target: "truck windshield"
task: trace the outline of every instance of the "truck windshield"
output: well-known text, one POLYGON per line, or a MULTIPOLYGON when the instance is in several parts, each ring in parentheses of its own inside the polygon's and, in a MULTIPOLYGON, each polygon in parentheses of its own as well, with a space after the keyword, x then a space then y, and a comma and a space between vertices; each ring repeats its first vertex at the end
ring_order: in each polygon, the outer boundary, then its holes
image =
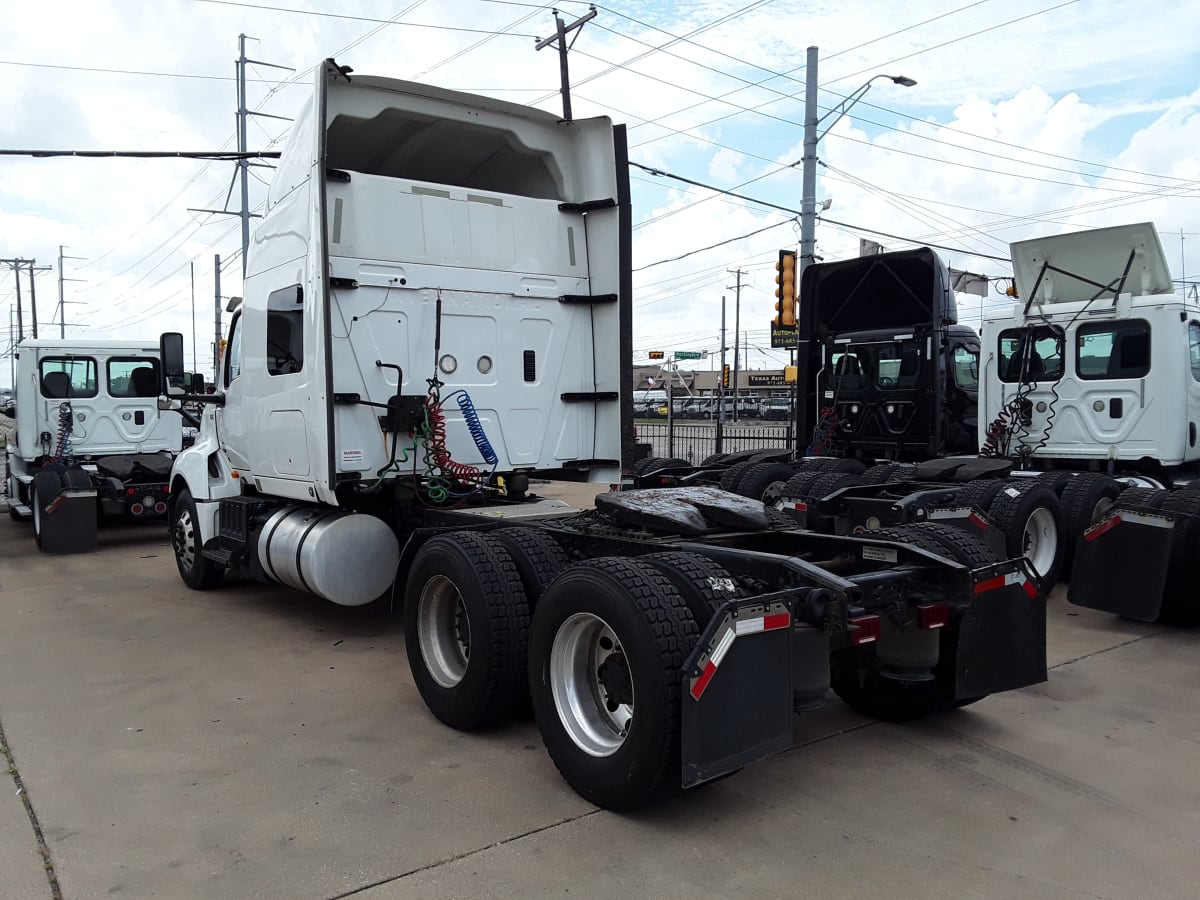
POLYGON ((999 336, 999 376, 1001 381, 1010 383, 1056 381, 1061 377, 1063 370, 1063 350, 1064 340, 1062 330, 1055 326, 1042 325, 1003 330, 999 336))
POLYGON ((831 382, 835 391, 850 392, 862 390, 872 386, 884 390, 911 389, 920 385, 921 344, 914 339, 874 344, 854 345, 833 355, 831 382))

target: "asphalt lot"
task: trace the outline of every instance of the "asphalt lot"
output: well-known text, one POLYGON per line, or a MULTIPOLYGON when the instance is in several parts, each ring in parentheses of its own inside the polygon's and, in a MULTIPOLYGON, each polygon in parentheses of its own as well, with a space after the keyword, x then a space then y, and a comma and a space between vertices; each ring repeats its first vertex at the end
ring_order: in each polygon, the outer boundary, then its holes
POLYGON ((0 898, 52 898, 51 881, 24 801, 34 810, 51 870, 64 897, 438 897, 527 896, 984 897, 1191 897, 1200 878, 1200 634, 1131 623, 1067 606, 1059 588, 1049 600, 1050 682, 913 725, 893 726, 862 719, 837 702, 796 722, 799 749, 635 815, 617 816, 588 805, 561 782, 529 720, 471 736, 442 727, 425 711, 409 677, 399 621, 382 608, 344 609, 283 589, 242 582, 207 594, 188 591, 178 577, 164 534, 155 527, 104 530, 97 553, 51 558, 34 551, 30 527, 0 520, 0 720, 15 766, 0 784, 0 898))

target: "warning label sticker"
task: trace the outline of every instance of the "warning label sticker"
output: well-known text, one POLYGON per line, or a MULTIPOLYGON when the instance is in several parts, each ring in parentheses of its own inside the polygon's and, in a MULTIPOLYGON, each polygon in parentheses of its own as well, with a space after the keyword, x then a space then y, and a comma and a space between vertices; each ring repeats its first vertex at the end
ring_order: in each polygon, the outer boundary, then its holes
POLYGON ((897 562, 897 552, 891 549, 867 546, 864 546, 862 554, 864 559, 888 562, 897 562))
POLYGON ((341 466, 361 466, 365 460, 365 452, 361 449, 343 449, 341 452, 341 466))

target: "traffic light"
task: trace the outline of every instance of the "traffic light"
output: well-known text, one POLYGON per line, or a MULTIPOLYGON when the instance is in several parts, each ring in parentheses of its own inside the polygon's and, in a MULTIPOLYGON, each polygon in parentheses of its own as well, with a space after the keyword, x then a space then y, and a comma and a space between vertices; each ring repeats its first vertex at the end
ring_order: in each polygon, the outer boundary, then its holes
POLYGON ((652 360, 660 360, 664 359, 664 351, 649 351, 648 358, 652 360))
POLYGON ((723 365, 722 378, 722 388, 727 389, 730 387, 730 366, 727 364, 723 365))
POLYGON ((796 325, 796 258, 797 254, 793 251, 780 251, 777 263, 776 292, 777 301, 775 307, 777 311, 774 325, 791 327, 796 325))

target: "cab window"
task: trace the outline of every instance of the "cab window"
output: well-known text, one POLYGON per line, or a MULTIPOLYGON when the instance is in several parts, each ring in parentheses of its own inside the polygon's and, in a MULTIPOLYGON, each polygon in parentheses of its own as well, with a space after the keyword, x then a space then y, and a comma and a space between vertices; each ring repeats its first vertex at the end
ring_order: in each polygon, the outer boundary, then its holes
POLYGON ((224 370, 225 374, 225 384, 227 388, 240 374, 241 364, 241 316, 237 315, 233 320, 228 341, 225 350, 224 370))
POLYGON ((50 399, 67 398, 83 398, 94 397, 98 394, 97 377, 97 367, 94 359, 83 357, 50 357, 40 361, 40 380, 42 396, 50 399))
POLYGON ((919 386, 921 358, 921 344, 916 341, 904 341, 899 343, 879 345, 876 354, 876 386, 884 390, 897 389, 910 389, 919 386))
POLYGON ((157 396, 159 389, 159 375, 158 360, 150 358, 112 358, 107 361, 107 379, 109 396, 119 398, 148 398, 157 396))
POLYGON ((978 389, 978 349, 964 345, 955 345, 952 354, 952 366, 954 382, 959 387, 972 390, 978 389))
POLYGON ((1189 323, 1188 333, 1189 341, 1189 353, 1190 365, 1193 379, 1200 382, 1200 324, 1194 321, 1189 323))
POLYGON ((268 297, 266 327, 266 362, 268 375, 275 376, 295 373, 303 369, 304 344, 303 337, 303 290, 299 284, 271 292, 268 297))
POLYGON ((1037 326, 1003 330, 999 337, 999 376, 1002 381, 1010 383, 1056 381, 1061 377, 1063 370, 1063 354, 1064 340, 1062 330, 1055 326, 1037 326))
POLYGON ((856 352, 842 352, 833 354, 833 370, 832 381, 836 390, 844 390, 853 391, 862 389, 865 383, 862 360, 856 352))
POLYGON ((1076 331, 1076 371, 1080 378, 1090 380, 1135 379, 1145 377, 1150 371, 1150 324, 1142 319, 1116 322, 1096 323, 1081 325, 1076 331))

